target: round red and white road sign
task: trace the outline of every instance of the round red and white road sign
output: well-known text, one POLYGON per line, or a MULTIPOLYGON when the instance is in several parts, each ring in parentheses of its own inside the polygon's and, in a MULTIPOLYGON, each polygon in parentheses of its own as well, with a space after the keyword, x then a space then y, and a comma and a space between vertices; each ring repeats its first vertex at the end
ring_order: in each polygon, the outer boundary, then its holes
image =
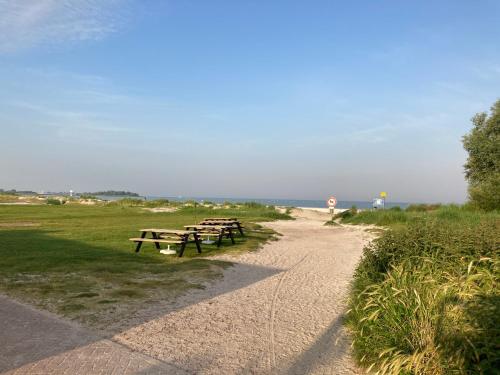
POLYGON ((337 202, 336 198, 333 196, 331 196, 327 201, 328 206, 331 207, 335 207, 337 202))

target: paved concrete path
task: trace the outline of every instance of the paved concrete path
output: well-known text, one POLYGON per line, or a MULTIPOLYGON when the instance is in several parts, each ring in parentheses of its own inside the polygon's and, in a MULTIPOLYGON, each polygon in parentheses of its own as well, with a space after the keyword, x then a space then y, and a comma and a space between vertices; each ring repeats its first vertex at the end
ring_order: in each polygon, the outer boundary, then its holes
POLYGON ((82 374, 181 374, 186 373, 178 368, 167 363, 133 351, 126 347, 108 339, 104 339, 89 333, 77 326, 48 313, 38 311, 28 306, 23 305, 0 295, 0 373, 5 374, 69 374, 73 375, 82 374))

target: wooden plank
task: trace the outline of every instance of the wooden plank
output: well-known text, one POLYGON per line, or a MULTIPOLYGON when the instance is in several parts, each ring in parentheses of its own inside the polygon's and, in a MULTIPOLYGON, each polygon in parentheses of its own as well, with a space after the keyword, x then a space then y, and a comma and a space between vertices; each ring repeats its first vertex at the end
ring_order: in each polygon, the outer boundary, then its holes
POLYGON ((168 243, 181 244, 185 242, 186 241, 178 240, 171 240, 156 238, 158 239, 142 238, 131 238, 128 240, 136 242, 153 242, 168 243))
POLYGON ((187 225, 183 226, 186 228, 205 229, 209 228, 218 229, 225 229, 229 227, 230 226, 218 225, 206 225, 198 224, 194 224, 192 225, 187 225))
POLYGON ((138 231, 143 232, 153 232, 161 234, 164 233, 168 233, 182 235, 192 234, 196 232, 192 231, 185 230, 171 229, 156 229, 152 228, 154 229, 141 229, 138 231))

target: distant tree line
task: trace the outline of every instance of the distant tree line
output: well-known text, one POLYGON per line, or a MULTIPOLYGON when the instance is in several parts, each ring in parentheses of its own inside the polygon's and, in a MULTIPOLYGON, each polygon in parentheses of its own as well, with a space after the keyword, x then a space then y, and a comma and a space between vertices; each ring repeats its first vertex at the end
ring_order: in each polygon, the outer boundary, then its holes
POLYGON ((18 191, 15 189, 5 190, 0 188, 0 194, 19 195, 37 195, 37 193, 32 191, 18 191))
POLYGON ((108 191, 89 192, 83 193, 81 194, 86 195, 99 196, 97 195, 104 196, 124 196, 135 197, 139 197, 140 195, 136 193, 127 191, 123 191, 107 190, 108 191))

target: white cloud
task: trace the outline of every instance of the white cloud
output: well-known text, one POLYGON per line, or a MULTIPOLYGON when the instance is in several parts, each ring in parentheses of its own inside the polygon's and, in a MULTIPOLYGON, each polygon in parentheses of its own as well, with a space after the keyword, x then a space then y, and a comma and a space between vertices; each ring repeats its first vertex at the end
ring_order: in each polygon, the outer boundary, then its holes
POLYGON ((38 45, 53 45, 63 42, 74 42, 90 40, 100 40, 109 34, 117 31, 123 24, 127 14, 127 5, 130 0, 0 0, 0 53, 11 53, 38 45))

